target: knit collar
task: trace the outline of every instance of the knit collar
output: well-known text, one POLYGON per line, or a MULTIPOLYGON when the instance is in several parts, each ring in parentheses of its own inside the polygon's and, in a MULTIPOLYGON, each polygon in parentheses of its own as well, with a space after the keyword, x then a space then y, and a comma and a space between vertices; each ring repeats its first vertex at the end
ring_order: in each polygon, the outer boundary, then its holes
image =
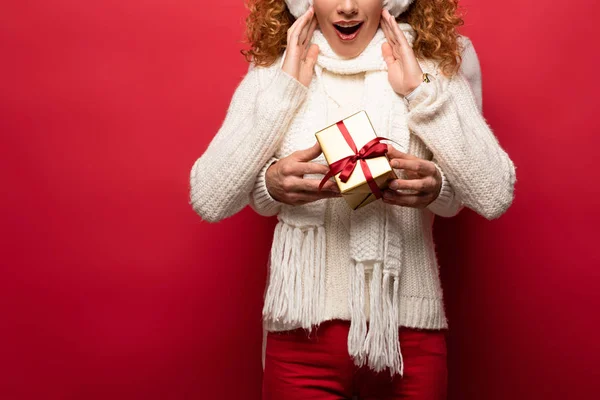
MULTIPOLYGON (((380 26, 374 36, 365 49, 357 56, 353 58, 344 58, 336 54, 320 29, 316 29, 313 33, 312 42, 318 45, 320 50, 317 60, 317 65, 332 72, 340 74, 352 74, 369 71, 387 70, 387 66, 383 57, 381 47, 384 42, 388 41, 380 26)), ((409 23, 398 23, 399 28, 404 33, 411 47, 414 41, 415 31, 409 23)))

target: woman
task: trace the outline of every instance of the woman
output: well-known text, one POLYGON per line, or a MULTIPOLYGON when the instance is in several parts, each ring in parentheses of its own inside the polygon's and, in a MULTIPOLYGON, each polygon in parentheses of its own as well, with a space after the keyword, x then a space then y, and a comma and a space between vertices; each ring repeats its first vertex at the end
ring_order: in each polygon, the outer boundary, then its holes
POLYGON ((263 312, 265 337, 263 399, 304 399, 309 398, 444 399, 446 391, 446 318, 431 228, 435 215, 453 217, 465 206, 488 219, 498 218, 512 205, 516 169, 481 115, 481 82, 478 59, 469 39, 455 32, 462 20, 455 16, 457 0, 325 0, 253 0, 247 23, 252 48, 244 54, 251 60, 249 71, 237 88, 221 128, 191 171, 190 204, 203 219, 214 223, 235 214, 248 204, 260 214, 279 218, 274 233, 263 312), (313 133, 364 108, 379 136, 391 139, 396 146, 387 144, 390 161, 400 179, 393 180, 382 199, 354 211, 348 207, 331 179, 319 190, 319 183, 329 169, 313 133))

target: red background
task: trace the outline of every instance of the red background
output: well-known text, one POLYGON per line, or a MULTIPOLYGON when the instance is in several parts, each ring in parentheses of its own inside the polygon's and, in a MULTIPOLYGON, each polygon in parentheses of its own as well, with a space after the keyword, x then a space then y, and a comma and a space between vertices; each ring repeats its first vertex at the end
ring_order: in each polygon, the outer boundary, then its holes
MULTIPOLYGON (((248 209, 218 224, 203 223, 187 203, 189 170, 220 126, 232 94, 248 67, 239 53, 246 11, 242 0, 200 1, 92 1, 7 1, 0 16, 0 175, 4 189, 0 204, 3 212, 1 266, 0 399, 259 399, 262 370, 260 360, 262 293, 274 219, 262 218, 248 209)), ((471 37, 480 56, 483 73, 484 115, 517 166, 516 202, 501 219, 489 222, 467 209, 455 219, 437 219, 436 234, 451 328, 449 339, 450 399, 589 399, 600 391, 598 326, 600 258, 597 250, 599 207, 595 165, 598 141, 597 103, 599 58, 595 41, 600 33, 598 2, 581 0, 568 3, 464 0, 468 12, 463 33, 471 37)))

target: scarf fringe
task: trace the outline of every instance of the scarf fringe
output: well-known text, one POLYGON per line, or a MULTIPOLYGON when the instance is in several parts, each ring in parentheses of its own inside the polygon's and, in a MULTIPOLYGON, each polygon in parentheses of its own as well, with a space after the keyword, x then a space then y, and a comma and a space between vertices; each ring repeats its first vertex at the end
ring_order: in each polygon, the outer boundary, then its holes
POLYGON ((382 295, 383 297, 382 288, 383 281, 382 270, 382 262, 376 262, 373 267, 372 276, 370 284, 370 307, 369 330, 364 343, 365 350, 368 354, 369 366, 376 371, 381 370, 383 365, 386 363, 384 347, 386 344, 385 330, 383 324, 384 316, 382 304, 382 295))
POLYGON ((399 303, 399 277, 394 273, 386 271, 384 274, 383 286, 384 300, 384 312, 387 318, 386 335, 388 341, 387 350, 386 365, 390 367, 392 373, 398 373, 403 376, 403 361, 399 337, 398 315, 399 303), (392 295, 389 294, 391 282, 392 284, 392 295))
POLYGON ((280 222, 276 226, 270 258, 269 281, 264 301, 263 318, 267 319, 286 325, 295 326, 299 325, 307 329, 314 325, 318 324, 321 319, 321 307, 324 303, 325 287, 325 232, 323 226, 312 226, 304 229, 280 222))
POLYGON ((398 374, 403 375, 403 361, 399 339, 398 313, 399 301, 399 276, 392 271, 384 270, 383 263, 379 262, 374 263, 371 274, 369 304, 369 318, 368 329, 364 310, 365 304, 365 286, 366 274, 365 265, 361 262, 356 262, 351 278, 351 288, 352 292, 350 297, 351 323, 348 339, 348 350, 356 365, 361 366, 367 364, 372 370, 379 372, 388 368, 391 376, 398 374))
POLYGON ((353 358, 356 365, 363 366, 366 361, 366 353, 363 346, 367 333, 367 329, 365 309, 365 268, 363 263, 357 262, 351 272, 351 285, 350 287, 352 292, 349 297, 350 302, 351 322, 348 338, 348 352, 353 358))

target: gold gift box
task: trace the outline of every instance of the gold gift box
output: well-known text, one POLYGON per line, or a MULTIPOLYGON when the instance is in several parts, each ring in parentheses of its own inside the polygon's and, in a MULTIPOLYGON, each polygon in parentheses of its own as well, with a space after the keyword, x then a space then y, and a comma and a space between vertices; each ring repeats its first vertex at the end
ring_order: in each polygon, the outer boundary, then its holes
MULTIPOLYGON (((364 175, 360 161, 357 161, 356 166, 346 183, 342 182, 340 178, 341 171, 334 176, 341 193, 349 206, 354 210, 365 206, 376 199, 364 175)), ((341 159, 355 154, 339 129, 336 122, 319 131, 315 135, 319 143, 325 158, 329 165, 341 159)), ((366 143, 378 137, 365 110, 362 110, 342 120, 355 143, 357 149, 360 150, 366 143)), ((366 159, 366 162, 377 185, 382 191, 386 189, 390 181, 398 178, 391 166, 388 157, 385 155, 366 159)))

